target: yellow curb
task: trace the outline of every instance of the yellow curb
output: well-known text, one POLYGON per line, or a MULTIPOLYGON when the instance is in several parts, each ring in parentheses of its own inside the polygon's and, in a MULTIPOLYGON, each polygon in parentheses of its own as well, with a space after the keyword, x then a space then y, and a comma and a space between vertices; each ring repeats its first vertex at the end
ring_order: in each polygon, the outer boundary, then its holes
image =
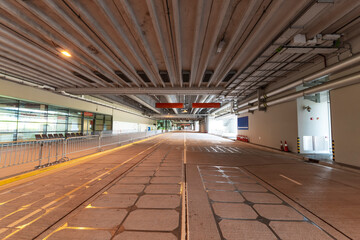
POLYGON ((29 178, 30 177, 38 175, 53 170, 64 170, 58 168, 62 168, 75 165, 85 161, 85 160, 89 160, 88 161, 101 156, 106 155, 119 150, 123 148, 128 147, 137 143, 144 142, 157 137, 161 135, 157 135, 148 138, 124 145, 115 148, 92 154, 72 160, 47 167, 42 169, 38 169, 27 173, 22 174, 12 177, 6 179, 0 180, 0 187, 8 184, 12 183, 29 178))

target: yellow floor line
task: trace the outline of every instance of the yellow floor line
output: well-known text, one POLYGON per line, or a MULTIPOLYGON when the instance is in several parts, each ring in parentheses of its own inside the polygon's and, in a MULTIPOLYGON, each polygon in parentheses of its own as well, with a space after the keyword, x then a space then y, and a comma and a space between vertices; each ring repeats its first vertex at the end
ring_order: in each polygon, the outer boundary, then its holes
POLYGON ((161 135, 157 135, 148 138, 124 145, 115 148, 92 154, 72 160, 62 163, 61 163, 41 169, 39 169, 26 173, 22 174, 12 177, 6 179, 0 180, 0 187, 12 183, 38 175, 49 171, 58 169, 63 170, 58 168, 63 168, 70 165, 74 165, 84 161, 87 160, 91 160, 98 157, 106 155, 119 150, 126 147, 155 138, 161 135))

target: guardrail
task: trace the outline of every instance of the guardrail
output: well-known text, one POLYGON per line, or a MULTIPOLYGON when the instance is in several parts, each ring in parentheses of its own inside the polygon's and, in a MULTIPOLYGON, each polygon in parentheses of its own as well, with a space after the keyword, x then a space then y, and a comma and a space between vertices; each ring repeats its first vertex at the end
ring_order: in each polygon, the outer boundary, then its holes
POLYGON ((3 168, 20 165, 31 163, 35 163, 35 168, 39 168, 48 166, 69 160, 75 157, 96 151, 100 151, 116 147, 126 143, 132 142, 136 140, 142 139, 162 133, 161 129, 156 131, 140 132, 117 134, 93 135, 75 137, 50 139, 23 141, 0 143, 0 168, 3 168))

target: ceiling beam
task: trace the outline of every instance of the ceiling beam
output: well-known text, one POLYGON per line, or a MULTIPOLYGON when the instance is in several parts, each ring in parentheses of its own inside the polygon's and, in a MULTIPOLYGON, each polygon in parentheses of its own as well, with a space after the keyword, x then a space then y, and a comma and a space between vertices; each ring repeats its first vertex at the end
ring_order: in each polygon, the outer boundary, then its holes
POLYGON ((159 114, 163 114, 155 107, 155 101, 148 96, 134 96, 130 95, 128 97, 144 106, 153 111, 159 114))
POLYGON ((161 51, 164 60, 169 76, 171 85, 174 86, 175 84, 175 73, 174 66, 172 63, 171 59, 171 55, 168 51, 168 47, 169 43, 165 41, 164 37, 165 37, 161 29, 159 16, 163 15, 162 14, 156 11, 156 9, 155 2, 151 0, 147 0, 146 2, 155 32, 161 51))
POLYGON ((59 92, 63 91, 75 94, 88 95, 97 95, 99 94, 104 95, 108 94, 127 95, 143 95, 141 94, 150 95, 207 95, 216 95, 220 93, 226 89, 222 88, 217 88, 68 88, 58 89, 59 92))
MULTIPOLYGON (((163 96, 165 97, 168 103, 175 103, 177 102, 176 97, 177 96, 168 95, 163 96)), ((172 108, 175 114, 178 114, 178 109, 176 108, 172 108)))
POLYGON ((158 114, 160 115, 155 114, 155 115, 150 116, 156 119, 196 119, 203 118, 209 114, 176 114, 178 115, 171 114, 158 114))

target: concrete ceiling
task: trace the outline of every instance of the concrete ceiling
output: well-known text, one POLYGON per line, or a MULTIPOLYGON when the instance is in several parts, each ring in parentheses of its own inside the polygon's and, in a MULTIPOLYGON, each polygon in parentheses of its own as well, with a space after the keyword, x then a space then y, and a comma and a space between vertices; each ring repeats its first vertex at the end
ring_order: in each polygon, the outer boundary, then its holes
MULTIPOLYGON (((339 34, 341 41, 359 29, 360 0, 318 0, 195 0, 54 0, 46 1, 0 0, 0 72, 5 74, 72 94, 99 96, 139 108, 138 103, 147 108, 150 113, 162 114, 170 112, 154 109, 154 104, 159 101, 176 102, 185 102, 188 109, 192 102, 226 102, 243 99, 255 92, 259 88, 284 79, 288 73, 296 71, 303 65, 311 63, 319 55, 335 54, 343 49, 344 43, 335 45, 333 40, 318 36, 329 34, 339 34), (67 50, 73 57, 66 57, 61 54, 60 50, 67 50), (305 36, 305 42, 301 40, 301 36, 305 36), (300 41, 294 37, 300 35, 300 41)), ((189 109, 192 114, 206 113, 202 110, 189 109)), ((181 110, 172 112, 182 114, 181 110)))

